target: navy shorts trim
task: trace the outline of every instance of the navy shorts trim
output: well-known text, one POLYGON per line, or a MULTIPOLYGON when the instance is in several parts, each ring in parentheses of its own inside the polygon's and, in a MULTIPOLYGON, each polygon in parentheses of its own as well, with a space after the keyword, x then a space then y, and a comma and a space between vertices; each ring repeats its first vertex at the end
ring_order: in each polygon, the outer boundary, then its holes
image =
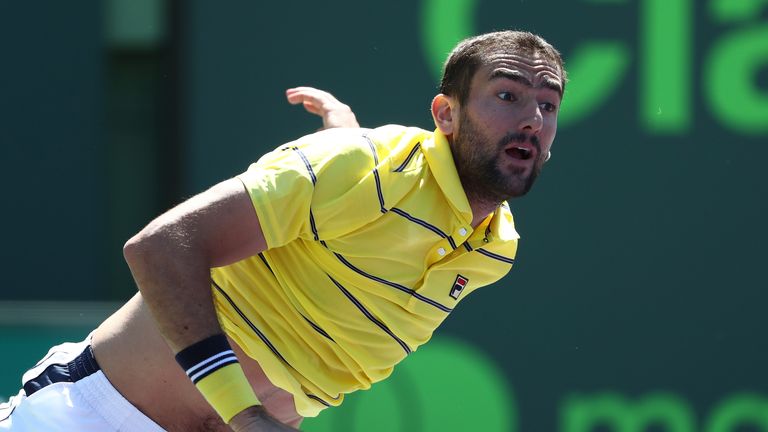
POLYGON ((24 383, 23 388, 27 396, 30 396, 39 390, 54 383, 61 382, 76 382, 100 370, 100 368, 93 354, 92 348, 89 344, 86 349, 73 360, 66 364, 53 364, 49 366, 38 376, 24 383))

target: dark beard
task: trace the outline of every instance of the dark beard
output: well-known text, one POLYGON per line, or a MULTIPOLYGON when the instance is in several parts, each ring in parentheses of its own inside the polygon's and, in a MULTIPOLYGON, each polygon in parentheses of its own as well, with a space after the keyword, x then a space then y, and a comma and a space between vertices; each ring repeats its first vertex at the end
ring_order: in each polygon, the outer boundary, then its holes
POLYGON ((509 133, 494 145, 480 131, 465 114, 460 120, 459 134, 455 134, 451 143, 451 147, 458 174, 468 200, 473 202, 495 206, 508 199, 525 195, 531 188, 541 170, 541 150, 537 136, 529 136, 523 133, 509 133), (505 146, 512 142, 523 142, 530 140, 537 150, 537 157, 530 175, 525 175, 526 168, 516 168, 509 174, 503 174, 499 168, 499 157, 505 146))

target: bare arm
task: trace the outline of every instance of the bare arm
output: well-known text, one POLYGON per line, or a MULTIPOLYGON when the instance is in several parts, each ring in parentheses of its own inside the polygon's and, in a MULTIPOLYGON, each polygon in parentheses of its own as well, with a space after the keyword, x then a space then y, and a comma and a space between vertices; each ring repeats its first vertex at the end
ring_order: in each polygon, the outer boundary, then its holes
MULTIPOLYGON (((125 244, 124 254, 135 279, 160 328, 174 352, 221 331, 213 309, 210 288, 210 268, 229 264, 262 251, 267 247, 262 230, 248 195, 240 181, 233 178, 221 183, 170 210, 153 221, 125 244)), ((324 127, 358 127, 354 112, 329 93, 312 87, 298 87, 286 90, 287 100, 292 104, 301 104, 310 112, 322 117, 324 127)))
MULTIPOLYGON (((213 335, 222 333, 213 304, 210 273, 210 268, 226 265, 256 254, 268 248, 263 232, 247 191, 238 179, 229 179, 175 207, 157 218, 127 242, 124 248, 124 255, 139 289, 154 318, 161 333, 174 353, 213 335)), ((290 104, 302 104, 309 112, 321 116, 325 128, 338 127, 358 127, 354 114, 348 106, 340 102, 329 93, 309 87, 299 87, 285 91, 290 104)), ((231 419, 230 426, 237 431, 276 430, 296 430, 275 420, 261 407, 249 407, 231 419)))
POLYGON ((198 341, 221 331, 213 306, 210 284, 210 268, 231 263, 266 249, 266 242, 250 199, 241 182, 236 179, 229 179, 179 205, 160 216, 127 242, 124 248, 124 255, 139 288, 169 346, 176 352, 198 341))
MULTIPOLYGON (((225 265, 256 254, 266 249, 266 242, 250 198, 243 184, 237 179, 229 179, 179 205, 160 216, 127 242, 124 248, 124 255, 139 289, 167 343, 175 353, 211 335, 222 333, 213 304, 211 285, 210 268, 225 265)), ((263 407, 252 407, 244 410, 229 422, 235 431, 273 431, 296 430, 279 422, 269 415, 263 407)))

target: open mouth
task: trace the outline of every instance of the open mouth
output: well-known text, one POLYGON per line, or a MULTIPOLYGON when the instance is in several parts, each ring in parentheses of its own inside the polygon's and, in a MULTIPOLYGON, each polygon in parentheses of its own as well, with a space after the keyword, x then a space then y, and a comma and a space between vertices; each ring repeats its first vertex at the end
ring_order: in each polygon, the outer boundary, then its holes
POLYGON ((505 152, 510 156, 515 159, 524 160, 528 160, 533 156, 533 152, 528 148, 521 146, 514 146, 505 150, 505 152))

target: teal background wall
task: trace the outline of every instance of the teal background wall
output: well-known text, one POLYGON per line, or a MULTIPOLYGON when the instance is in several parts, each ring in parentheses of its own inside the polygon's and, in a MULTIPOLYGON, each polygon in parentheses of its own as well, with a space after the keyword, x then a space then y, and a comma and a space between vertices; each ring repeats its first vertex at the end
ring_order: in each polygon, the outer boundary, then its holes
MULTIPOLYGON (((437 88, 436 63, 460 36, 502 28, 525 28, 542 34, 563 52, 571 77, 551 161, 529 196, 511 202, 522 238, 516 266, 504 280, 473 295, 440 328, 434 341, 406 362, 391 381, 349 398, 343 407, 305 423, 305 430, 452 430, 432 419, 457 413, 488 430, 588 432, 619 431, 768 431, 768 358, 765 259, 768 184, 764 163, 768 154, 768 4, 760 0, 592 0, 521 2, 483 0, 358 2, 181 2, 113 1, 64 7, 47 1, 0 4, 0 34, 7 63, 0 73, 0 145, 3 162, 4 287, 0 299, 33 308, 39 300, 122 301, 135 290, 121 260, 121 244, 153 216, 186 196, 241 171, 264 151, 320 127, 320 121, 285 103, 284 88, 305 84, 327 89, 352 106, 364 126, 399 123, 431 128, 428 105, 437 88), (494 378, 464 379, 478 369, 494 378), (454 405, 440 398, 452 394, 454 405)), ((0 318, 0 352, 24 353, 25 362, 42 356, 55 336, 76 337, 62 328, 81 305, 55 313, 62 319, 32 331, 0 318)), ((15 393, 25 363, 4 355, 0 395, 15 393)), ((75 333, 85 335, 90 326, 83 324, 75 333)), ((452 419, 453 431, 467 427, 452 419)))
POLYGON ((0 76, 0 147, 2 198, 3 242, 5 246, 0 254, 6 284, 2 292, 3 298, 22 298, 39 293, 65 292, 67 296, 83 299, 98 296, 106 275, 104 271, 106 246, 103 241, 106 234, 107 192, 103 180, 107 173, 104 165, 104 82, 101 10, 92 4, 67 5, 54 2, 1 2, 0 7, 0 36, 3 59, 0 76), (38 269, 44 262, 45 274, 38 269))

